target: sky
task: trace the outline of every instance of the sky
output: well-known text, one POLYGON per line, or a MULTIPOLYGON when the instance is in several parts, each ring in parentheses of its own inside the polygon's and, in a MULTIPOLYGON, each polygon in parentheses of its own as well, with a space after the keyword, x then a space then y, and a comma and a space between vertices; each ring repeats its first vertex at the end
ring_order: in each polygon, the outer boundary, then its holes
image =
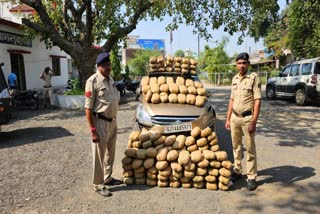
MULTIPOLYGON (((176 50, 190 50, 196 53, 198 52, 198 36, 192 33, 193 27, 191 26, 186 26, 180 25, 177 31, 173 31, 173 40, 171 45, 170 42, 170 32, 165 31, 165 28, 170 21, 170 17, 166 17, 161 22, 157 20, 153 21, 143 21, 138 24, 136 29, 129 34, 139 36, 139 39, 165 39, 165 47, 167 54, 174 55, 176 50)), ((225 48, 225 50, 229 56, 233 56, 235 53, 239 53, 244 51, 252 53, 256 52, 260 49, 264 49, 263 40, 262 38, 257 42, 254 41, 254 39, 248 36, 244 38, 244 42, 240 45, 237 44, 240 33, 236 33, 232 36, 222 30, 222 28, 217 30, 209 30, 213 38, 207 42, 204 38, 200 38, 200 43, 199 48, 201 53, 203 51, 205 45, 209 45, 209 47, 215 47, 217 43, 215 42, 221 42, 224 36, 230 39, 225 48)), ((285 0, 280 0, 279 3, 282 10, 285 6, 285 0)))

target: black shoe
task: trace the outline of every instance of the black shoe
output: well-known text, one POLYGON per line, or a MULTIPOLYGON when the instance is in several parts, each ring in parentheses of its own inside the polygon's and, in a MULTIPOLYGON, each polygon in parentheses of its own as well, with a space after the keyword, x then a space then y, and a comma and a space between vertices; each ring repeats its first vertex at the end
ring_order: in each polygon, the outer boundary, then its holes
POLYGON ((109 197, 113 195, 112 194, 108 189, 104 187, 104 188, 97 190, 96 191, 96 192, 105 197, 109 197))
POLYGON ((247 184, 247 189, 250 191, 252 191, 256 189, 257 188, 257 184, 255 179, 248 179, 247 184))
POLYGON ((241 180, 242 178, 242 174, 240 174, 233 172, 233 173, 230 178, 231 181, 234 182, 238 180, 241 180))
POLYGON ((123 182, 117 179, 112 178, 111 181, 107 182, 106 184, 106 182, 103 184, 110 186, 119 185, 123 183, 123 182))

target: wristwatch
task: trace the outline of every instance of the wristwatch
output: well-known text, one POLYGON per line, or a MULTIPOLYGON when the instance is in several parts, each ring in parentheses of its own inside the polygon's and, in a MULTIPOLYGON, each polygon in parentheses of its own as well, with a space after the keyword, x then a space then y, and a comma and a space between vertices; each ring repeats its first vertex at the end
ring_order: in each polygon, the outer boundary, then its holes
POLYGON ((96 128, 94 127, 92 128, 91 129, 91 133, 95 133, 96 132, 96 128))

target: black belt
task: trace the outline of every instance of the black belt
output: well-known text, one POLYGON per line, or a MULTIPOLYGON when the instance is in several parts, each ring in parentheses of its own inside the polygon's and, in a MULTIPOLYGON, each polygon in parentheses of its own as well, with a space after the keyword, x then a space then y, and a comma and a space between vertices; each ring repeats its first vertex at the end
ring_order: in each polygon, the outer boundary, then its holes
POLYGON ((42 86, 45 88, 49 88, 53 86, 51 86, 42 86))
POLYGON ((93 115, 99 118, 100 119, 104 120, 108 122, 111 122, 115 120, 115 118, 110 118, 106 117, 101 114, 94 112, 93 111, 93 115))
POLYGON ((241 113, 237 113, 234 109, 232 109, 233 113, 238 117, 244 117, 252 115, 253 112, 250 110, 245 111, 241 113))

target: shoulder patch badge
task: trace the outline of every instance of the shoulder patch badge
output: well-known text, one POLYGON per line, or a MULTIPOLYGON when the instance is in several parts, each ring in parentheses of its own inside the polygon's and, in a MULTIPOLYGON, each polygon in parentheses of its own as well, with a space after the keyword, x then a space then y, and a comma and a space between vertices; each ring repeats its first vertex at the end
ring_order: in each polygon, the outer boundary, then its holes
POLYGON ((91 97, 92 96, 92 92, 91 91, 87 91, 86 93, 85 91, 85 97, 91 97))

